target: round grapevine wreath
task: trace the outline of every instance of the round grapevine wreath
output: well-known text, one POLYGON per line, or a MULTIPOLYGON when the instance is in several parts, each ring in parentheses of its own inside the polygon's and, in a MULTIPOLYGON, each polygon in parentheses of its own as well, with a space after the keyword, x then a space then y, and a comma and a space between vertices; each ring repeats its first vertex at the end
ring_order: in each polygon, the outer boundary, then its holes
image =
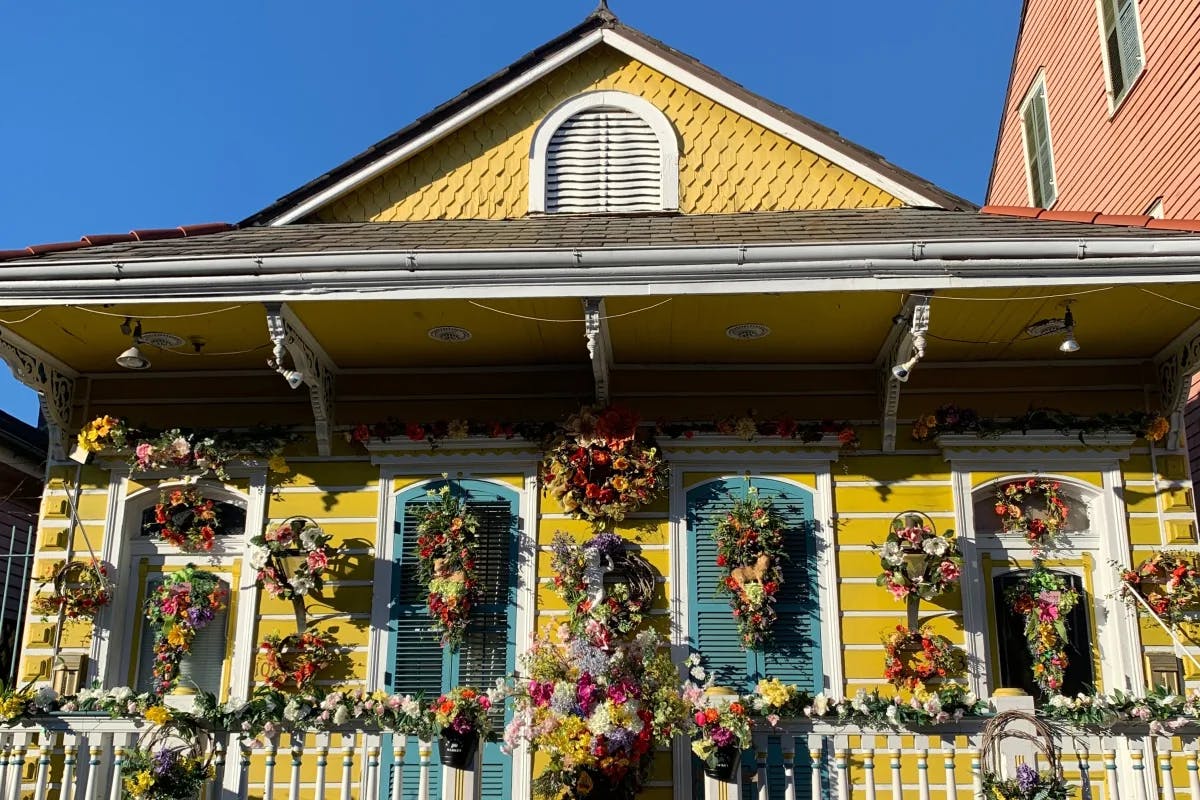
POLYGON ((927 626, 914 631, 903 625, 898 625, 895 630, 883 638, 885 656, 884 677, 898 689, 915 689, 931 681, 959 677, 964 674, 966 665, 965 653, 946 637, 935 633, 927 626))
POLYGON ((465 501, 453 495, 448 484, 427 493, 434 501, 421 507, 417 527, 418 579, 426 588, 426 603, 433 622, 433 629, 440 634, 442 646, 457 647, 461 642, 468 624, 471 610, 481 599, 475 562, 477 547, 475 535, 479 521, 469 510, 465 501))
POLYGON ((1036 478, 1010 482, 998 488, 994 510, 1001 521, 1003 531, 1007 533, 1021 533, 1030 543, 1040 546, 1060 533, 1064 527, 1070 510, 1069 506, 1060 498, 1061 482, 1036 478), (1042 508, 1035 511, 1025 509, 1039 500, 1043 502, 1042 508))
POLYGON ((212 550, 216 537, 221 531, 214 500, 203 497, 199 489, 193 486, 161 491, 160 502, 154 507, 154 522, 147 523, 146 527, 154 537, 189 552, 206 552, 212 550))
POLYGON ((1131 595, 1138 594, 1157 615, 1172 625, 1177 625, 1185 620, 1190 612, 1200 610, 1200 568, 1197 554, 1193 552, 1173 551, 1161 551, 1144 560, 1134 568, 1122 572, 1122 593, 1129 601, 1137 603, 1131 595))
POLYGON ((656 449, 636 440, 638 417, 629 410, 615 407, 599 410, 586 407, 566 421, 561 439, 545 456, 543 464, 544 491, 555 498, 566 512, 573 517, 597 522, 620 521, 628 514, 655 500, 666 486, 666 468, 656 449))
POLYGON ((113 596, 113 586, 109 580, 107 566, 94 559, 85 562, 77 560, 57 563, 48 577, 40 581, 41 586, 50 585, 53 592, 34 596, 31 605, 34 612, 44 617, 58 614, 61 610, 67 620, 74 620, 85 618, 93 618, 99 609, 110 604, 113 596))
POLYGON ((277 690, 290 690, 298 693, 308 691, 320 673, 340 658, 341 654, 335 639, 331 636, 312 631, 281 636, 267 635, 259 646, 262 657, 264 683, 277 690))
POLYGON ((250 565, 257 570, 257 582, 270 596, 286 600, 297 600, 324 587, 324 574, 336 552, 327 546, 331 538, 316 522, 308 518, 296 517, 277 525, 270 525, 263 534, 251 538, 250 565))
POLYGON ((717 549, 716 565, 722 569, 719 591, 729 595, 732 612, 739 630, 742 646, 749 649, 760 649, 772 640, 772 629, 777 616, 774 604, 783 581, 782 561, 787 558, 784 540, 782 520, 770 501, 761 499, 755 487, 749 487, 746 499, 737 499, 725 516, 717 520, 713 534, 717 549))
POLYGON ((589 640, 596 646, 607 647, 613 638, 623 638, 635 634, 644 622, 656 584, 656 574, 652 565, 639 554, 626 552, 621 537, 608 532, 600 532, 582 545, 561 531, 556 533, 552 543, 552 567, 555 591, 562 597, 569 610, 568 625, 573 636, 589 640), (589 575, 589 568, 594 559, 604 575, 589 575), (603 592, 596 591, 592 584, 597 579, 603 584, 603 592))

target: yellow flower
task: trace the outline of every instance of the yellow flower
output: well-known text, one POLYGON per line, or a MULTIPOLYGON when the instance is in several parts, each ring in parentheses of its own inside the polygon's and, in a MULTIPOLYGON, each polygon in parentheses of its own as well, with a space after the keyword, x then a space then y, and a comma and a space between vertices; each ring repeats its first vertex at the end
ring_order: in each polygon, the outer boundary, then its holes
POLYGON ((621 475, 613 476, 611 483, 614 490, 619 491, 624 491, 628 489, 629 483, 627 479, 621 475))
POLYGON ((153 724, 160 725, 164 724, 170 719, 171 715, 170 711, 166 707, 159 705, 148 708, 144 713, 144 717, 153 724))
POLYGON ((153 778, 148 770, 142 770, 134 775, 125 778, 124 785, 126 792, 135 797, 145 796, 153 786, 154 782, 153 778))
POLYGON ((791 694, 789 688, 776 678, 770 678, 772 679, 760 681, 757 688, 760 694, 769 704, 775 707, 783 707, 788 701, 791 694))
POLYGON ((175 626, 168 632, 167 641, 173 646, 186 646, 188 643, 188 639, 181 626, 175 626))
POLYGON ((268 462, 268 467, 271 472, 278 474, 289 474, 291 470, 282 454, 276 454, 271 456, 268 462))
POLYGON ((1164 438, 1170 430, 1170 424, 1168 420, 1161 416, 1156 416, 1148 425, 1145 437, 1148 441, 1157 442, 1164 438))

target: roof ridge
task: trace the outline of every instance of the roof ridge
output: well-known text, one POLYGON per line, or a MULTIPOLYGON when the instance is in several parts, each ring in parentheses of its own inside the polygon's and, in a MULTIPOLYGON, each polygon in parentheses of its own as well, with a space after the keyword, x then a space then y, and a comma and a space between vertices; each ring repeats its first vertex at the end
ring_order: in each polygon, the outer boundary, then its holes
POLYGON ((1106 214, 1095 211, 1051 210, 1035 207, 999 205, 985 205, 980 209, 980 213, 997 216, 1018 217, 1051 221, 1130 227, 1141 227, 1151 229, 1200 232, 1200 220, 1176 219, 1159 219, 1148 215, 1106 214))
POLYGON ((238 227, 230 223, 217 222, 178 226, 173 228, 145 229, 136 229, 124 234, 96 234, 84 235, 77 241, 67 241, 32 244, 22 249, 0 250, 0 261, 10 260, 29 255, 37 255, 126 242, 140 242, 179 238, 189 238, 234 230, 238 227))

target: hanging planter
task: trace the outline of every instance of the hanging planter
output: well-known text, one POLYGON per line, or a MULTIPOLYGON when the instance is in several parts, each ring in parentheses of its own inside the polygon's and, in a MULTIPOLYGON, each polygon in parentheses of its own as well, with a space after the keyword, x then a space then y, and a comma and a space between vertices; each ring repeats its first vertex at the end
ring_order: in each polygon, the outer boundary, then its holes
POLYGON ((1161 551, 1121 574, 1122 585, 1120 590, 1123 597, 1135 606, 1139 605, 1133 595, 1138 595, 1164 621, 1173 626, 1177 626, 1200 608, 1200 568, 1197 553, 1180 551, 1161 551))
POLYGON ((887 589, 895 599, 906 601, 908 627, 915 629, 918 623, 918 610, 921 599, 929 601, 953 590, 961 578, 962 558, 954 532, 950 529, 940 536, 933 521, 927 514, 917 511, 905 511, 891 520, 885 544, 877 549, 883 571, 876 579, 876 584, 887 589))
POLYGON ((1053 731, 1045 722, 1030 714, 1018 711, 1007 711, 996 715, 985 725, 981 744, 982 758, 982 796, 1003 800, 1069 800, 1074 792, 1065 779, 1053 731), (1005 775, 1003 767, 1005 743, 1011 740, 1016 744, 1033 747, 1036 753, 1032 763, 1026 762, 1017 765, 1014 776, 1005 775), (1039 772, 1036 765, 1044 762, 1048 768, 1039 772))
POLYGON ((485 738, 491 732, 491 722, 489 716, 491 705, 488 695, 480 692, 471 687, 457 687, 437 698, 431 709, 434 725, 440 732, 439 754, 443 765, 464 769, 472 763, 481 738, 485 738))

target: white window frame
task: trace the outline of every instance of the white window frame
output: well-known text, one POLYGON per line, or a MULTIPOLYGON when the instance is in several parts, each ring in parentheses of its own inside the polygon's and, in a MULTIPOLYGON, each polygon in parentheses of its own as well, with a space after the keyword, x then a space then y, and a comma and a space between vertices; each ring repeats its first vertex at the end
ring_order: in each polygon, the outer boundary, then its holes
POLYGON ((656 136, 660 151, 660 172, 662 211, 677 211, 679 207, 679 140, 675 129, 661 110, 643 98, 621 91, 603 90, 584 93, 567 100, 547 114, 535 131, 531 142, 529 162, 529 213, 546 213, 546 174, 548 150, 553 136, 562 124, 583 111, 603 107, 615 107, 636 115, 648 124, 656 136))
POLYGON ((1018 117, 1021 134, 1022 159, 1025 169, 1027 189, 1030 207, 1052 208, 1057 201, 1059 193, 1056 171, 1049 110, 1048 92, 1045 73, 1043 68, 1036 75, 1019 108, 1018 117), (1050 183, 1054 193, 1047 201, 1043 197, 1044 206, 1039 206, 1036 199, 1028 138, 1026 130, 1026 115, 1030 106, 1039 94, 1039 88, 1044 107, 1047 137, 1047 146, 1049 151, 1050 183))
POLYGON ((1159 195, 1146 209, 1143 213, 1151 218, 1160 220, 1165 218, 1164 197, 1159 195))
POLYGON ((233 643, 227 691, 230 700, 247 699, 252 682, 253 660, 257 649, 254 637, 258 614, 258 594, 254 571, 243 559, 251 537, 258 531, 264 518, 266 498, 266 468, 230 469, 231 474, 247 479, 248 492, 233 485, 206 480, 206 495, 214 499, 243 503, 247 512, 244 536, 238 541, 218 538, 211 553, 189 553, 162 542, 136 536, 134 526, 141 524, 141 511, 159 501, 161 489, 184 485, 177 475, 139 473, 136 482, 147 487, 130 492, 131 477, 127 467, 117 467, 110 474, 106 533, 99 557, 112 566, 117 586, 116 601, 98 614, 90 652, 89 680, 96 679, 105 687, 126 686, 130 674, 135 633, 140 630, 140 614, 136 605, 145 588, 139 585, 141 561, 150 561, 150 573, 195 562, 230 580, 231 595, 237 596, 237 617, 230 620, 230 639, 233 643), (236 586, 232 580, 237 563, 242 563, 236 586))
POLYGON ((1140 5, 1138 0, 1130 0, 1133 4, 1138 48, 1141 55, 1141 63, 1137 72, 1126 81, 1119 96, 1115 93, 1112 77, 1112 65, 1109 57, 1103 7, 1106 3, 1113 7, 1114 23, 1120 33, 1119 14, 1120 0, 1096 0, 1096 10, 1104 79, 1110 119, 1119 110, 1146 69, 1146 54, 1140 16, 1140 5))

